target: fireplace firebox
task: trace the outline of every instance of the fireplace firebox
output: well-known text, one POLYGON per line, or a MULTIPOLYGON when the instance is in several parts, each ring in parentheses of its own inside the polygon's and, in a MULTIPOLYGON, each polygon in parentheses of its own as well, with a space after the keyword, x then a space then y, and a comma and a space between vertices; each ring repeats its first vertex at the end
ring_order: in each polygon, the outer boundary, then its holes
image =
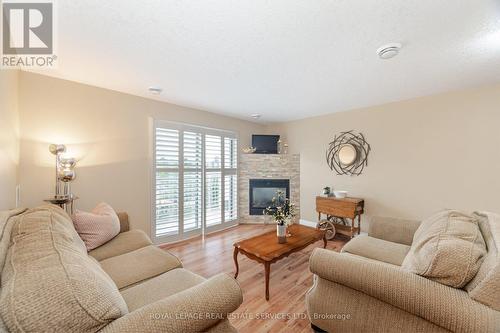
POLYGON ((263 210, 268 207, 272 205, 272 198, 276 196, 277 191, 281 191, 285 193, 286 198, 290 198, 290 183, 289 179, 249 179, 249 215, 263 215, 263 210))

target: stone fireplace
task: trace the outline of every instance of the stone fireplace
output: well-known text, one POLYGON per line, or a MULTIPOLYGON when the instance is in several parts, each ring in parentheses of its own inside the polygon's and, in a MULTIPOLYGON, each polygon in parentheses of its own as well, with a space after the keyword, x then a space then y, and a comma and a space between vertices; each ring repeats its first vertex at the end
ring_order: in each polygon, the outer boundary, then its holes
POLYGON ((295 222, 298 223, 300 212, 300 199, 299 195, 300 185, 300 155, 258 154, 242 154, 240 160, 239 203, 239 222, 251 224, 265 224, 272 223, 272 219, 268 216, 263 215, 263 211, 269 204, 272 197, 276 195, 276 190, 283 190, 288 198, 296 205, 297 211, 295 222))
POLYGON ((272 200, 276 195, 278 191, 283 192, 286 198, 290 197, 289 183, 289 179, 249 179, 249 215, 263 215, 263 210, 273 204, 272 200))

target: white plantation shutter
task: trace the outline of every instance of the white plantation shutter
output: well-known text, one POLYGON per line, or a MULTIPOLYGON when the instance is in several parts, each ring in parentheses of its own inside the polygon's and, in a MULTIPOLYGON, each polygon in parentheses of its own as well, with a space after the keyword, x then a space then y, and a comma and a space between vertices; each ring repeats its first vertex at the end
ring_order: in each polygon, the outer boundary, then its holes
POLYGON ((184 222, 184 231, 188 231, 196 229, 201 228, 202 224, 202 177, 201 172, 185 172, 184 175, 184 216, 183 214, 184 222))
POLYGON ((179 204, 178 181, 178 172, 157 172, 156 175, 157 182, 156 191, 156 236, 169 235, 178 233, 178 218, 179 220, 178 211, 179 204))
POLYGON ((224 167, 227 169, 236 169, 237 167, 237 140, 238 139, 225 137, 224 140, 224 167))
POLYGON ((184 231, 189 231, 201 228, 202 224, 202 190, 202 164, 203 160, 202 149, 202 133, 188 132, 187 131, 183 133, 183 152, 184 162, 183 183, 184 193, 183 211, 184 209, 183 217, 184 221, 183 225, 184 231))
POLYGON ((153 207, 155 220, 153 226, 155 238, 164 241, 174 240, 186 238, 192 235, 200 234, 203 229, 208 231, 220 229, 237 221, 237 157, 238 153, 237 140, 234 133, 160 121, 155 121, 154 176, 153 207))
POLYGON ((206 222, 207 226, 211 226, 219 224, 222 222, 221 213, 222 196, 221 171, 215 171, 213 172, 207 172, 206 175, 206 222))
POLYGON ((184 140, 183 144, 184 158, 184 169, 195 169, 201 171, 202 165, 202 134, 200 133, 188 132, 184 132, 183 140, 184 140))
POLYGON ((156 171, 155 175, 156 179, 155 194, 156 198, 155 203, 156 207, 155 212, 156 236, 178 234, 179 205, 179 131, 167 129, 157 128, 155 141, 156 141, 155 153, 156 159, 155 163, 156 167, 156 171))
POLYGON ((222 223, 222 175, 221 171, 222 161, 222 137, 214 135, 205 135, 205 151, 206 171, 207 169, 205 191, 206 195, 206 223, 208 227, 222 223))
POLYGON ((224 210, 224 220, 227 222, 237 220, 237 197, 238 193, 237 188, 237 138, 224 137, 224 142, 224 210))
POLYGON ((226 175, 225 178, 225 192, 224 190, 225 198, 225 222, 236 220, 237 218, 237 175, 233 175, 226 175))
POLYGON ((205 145, 206 167, 208 169, 220 169, 221 167, 221 139, 223 139, 219 136, 209 135, 205 135, 205 145))
POLYGON ((156 164, 157 168, 166 168, 170 167, 177 168, 179 167, 179 131, 175 130, 166 129, 160 128, 156 128, 156 164))

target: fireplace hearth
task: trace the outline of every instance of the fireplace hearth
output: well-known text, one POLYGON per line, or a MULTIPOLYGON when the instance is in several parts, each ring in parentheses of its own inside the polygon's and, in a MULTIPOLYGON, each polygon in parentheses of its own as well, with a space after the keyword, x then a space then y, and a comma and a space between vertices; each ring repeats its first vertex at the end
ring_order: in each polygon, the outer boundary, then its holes
POLYGON ((277 196, 277 192, 281 191, 285 194, 286 198, 290 198, 290 183, 289 179, 249 179, 249 211, 250 215, 263 215, 263 210, 268 207, 272 205, 272 198, 277 196))

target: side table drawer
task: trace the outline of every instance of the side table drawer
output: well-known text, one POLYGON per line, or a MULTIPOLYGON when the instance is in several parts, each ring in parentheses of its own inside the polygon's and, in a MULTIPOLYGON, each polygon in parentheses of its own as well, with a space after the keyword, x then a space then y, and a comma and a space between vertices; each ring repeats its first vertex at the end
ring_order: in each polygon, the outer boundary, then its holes
POLYGON ((350 198, 340 199, 331 198, 317 197, 316 200, 316 211, 320 213, 346 218, 350 218, 352 219, 359 215, 363 213, 363 208, 364 204, 363 200, 354 199, 349 201, 350 198))

